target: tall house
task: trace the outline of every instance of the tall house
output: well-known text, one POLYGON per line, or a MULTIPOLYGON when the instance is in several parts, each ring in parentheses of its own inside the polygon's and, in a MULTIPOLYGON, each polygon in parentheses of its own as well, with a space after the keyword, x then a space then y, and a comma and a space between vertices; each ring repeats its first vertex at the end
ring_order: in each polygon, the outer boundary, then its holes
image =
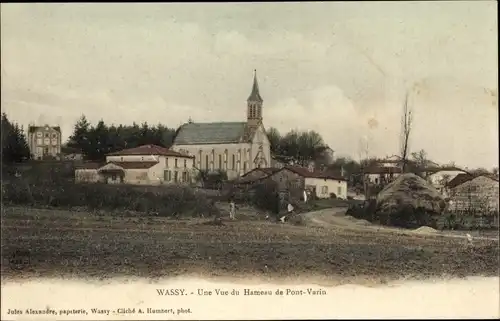
POLYGON ((61 130, 59 126, 51 126, 47 125, 41 126, 36 126, 30 125, 28 129, 28 135, 27 140, 31 155, 33 159, 40 160, 46 157, 58 157, 61 152, 62 137, 61 136, 61 130))

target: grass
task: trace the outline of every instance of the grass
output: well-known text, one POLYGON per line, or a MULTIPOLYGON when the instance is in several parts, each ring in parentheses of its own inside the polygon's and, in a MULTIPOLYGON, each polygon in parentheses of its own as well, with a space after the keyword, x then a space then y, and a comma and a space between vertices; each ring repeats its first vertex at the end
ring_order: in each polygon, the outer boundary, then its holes
POLYGON ((159 217, 117 217, 114 213, 97 217, 89 213, 6 207, 2 215, 2 278, 57 276, 70 276, 104 278, 123 276, 161 277, 194 274, 209 276, 239 276, 245 278, 253 275, 275 278, 293 278, 300 275, 340 279, 364 278, 373 279, 397 279, 408 274, 415 278, 448 275, 458 276, 475 275, 498 275, 498 242, 488 241, 478 241, 472 249, 466 246, 462 240, 421 236, 398 235, 361 230, 327 229, 271 223, 263 221, 233 221, 225 220, 222 226, 202 224, 209 219, 177 220, 159 217), (13 254, 29 251, 28 263, 23 266, 13 268, 11 261, 13 254))

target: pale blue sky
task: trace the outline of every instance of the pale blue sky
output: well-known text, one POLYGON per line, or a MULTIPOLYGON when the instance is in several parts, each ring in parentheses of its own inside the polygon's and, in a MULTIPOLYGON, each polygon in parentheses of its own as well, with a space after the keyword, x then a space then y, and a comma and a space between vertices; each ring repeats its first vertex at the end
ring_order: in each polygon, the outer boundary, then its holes
POLYGON ((426 149, 430 157, 439 162, 453 161, 464 166, 498 167, 497 13, 495 1, 433 2, 226 3, 98 4, 1 4, 1 33, 2 109, 13 119, 26 125, 31 122, 61 125, 65 137, 70 135, 74 122, 84 112, 92 122, 102 118, 108 123, 161 122, 174 128, 191 117, 196 121, 244 120, 247 100, 250 91, 253 69, 257 69, 264 106, 264 125, 286 131, 293 128, 318 130, 337 154, 359 158, 363 139, 368 142, 368 155, 384 156, 398 153, 401 109, 405 90, 418 83, 411 100, 415 115, 411 149, 426 149))

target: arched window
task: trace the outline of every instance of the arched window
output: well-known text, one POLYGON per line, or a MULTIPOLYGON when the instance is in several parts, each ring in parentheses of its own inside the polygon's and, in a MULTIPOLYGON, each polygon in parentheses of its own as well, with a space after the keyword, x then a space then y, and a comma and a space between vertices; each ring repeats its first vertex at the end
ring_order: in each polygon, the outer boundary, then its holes
POLYGON ((232 156, 232 169, 235 170, 236 166, 236 161, 235 157, 236 158, 234 154, 232 156))
POLYGON ((205 156, 206 160, 206 164, 205 165, 206 169, 209 169, 209 156, 207 155, 205 156))

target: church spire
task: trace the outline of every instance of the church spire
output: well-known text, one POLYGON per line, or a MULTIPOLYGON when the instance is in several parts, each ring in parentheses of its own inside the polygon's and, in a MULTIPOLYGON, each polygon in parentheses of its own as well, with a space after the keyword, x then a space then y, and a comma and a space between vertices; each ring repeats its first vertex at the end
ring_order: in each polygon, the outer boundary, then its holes
POLYGON ((256 70, 254 70, 254 77, 252 89, 251 93, 247 100, 247 101, 258 102, 263 102, 263 100, 260 95, 259 90, 257 78, 256 74, 256 70))

